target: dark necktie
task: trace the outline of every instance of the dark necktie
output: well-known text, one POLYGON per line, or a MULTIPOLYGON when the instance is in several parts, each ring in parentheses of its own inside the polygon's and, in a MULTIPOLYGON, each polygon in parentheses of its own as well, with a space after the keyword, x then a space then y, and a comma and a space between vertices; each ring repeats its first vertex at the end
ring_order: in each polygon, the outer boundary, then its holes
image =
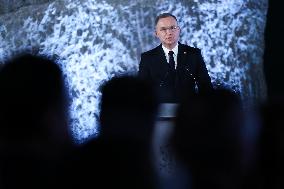
POLYGON ((175 70, 175 66, 174 55, 173 57, 174 52, 173 51, 169 51, 168 56, 169 54, 169 64, 171 69, 174 70, 175 70))

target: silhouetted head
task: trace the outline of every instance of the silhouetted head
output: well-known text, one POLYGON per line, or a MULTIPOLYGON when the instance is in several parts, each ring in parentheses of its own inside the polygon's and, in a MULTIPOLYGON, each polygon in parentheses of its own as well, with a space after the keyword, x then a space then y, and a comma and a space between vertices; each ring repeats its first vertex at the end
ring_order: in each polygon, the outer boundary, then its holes
POLYGON ((113 78, 104 85, 102 89, 101 110, 100 118, 101 122, 101 129, 102 135, 109 135, 136 137, 151 133, 155 119, 157 107, 157 102, 152 87, 147 83, 133 76, 124 76, 122 77, 117 77, 113 78))
POLYGON ((266 178, 261 180, 262 185, 266 188, 283 188, 284 184, 284 177, 282 173, 281 173, 284 167, 284 160, 283 162, 284 154, 284 109, 284 97, 279 96, 268 99, 270 100, 261 106, 260 111, 261 119, 262 123, 262 127, 260 135, 260 141, 259 145, 260 155, 260 169, 259 173, 261 176, 261 178, 266 178))
POLYGON ((0 132, 0 136, 7 139, 11 138, 16 139, 38 138, 44 140, 51 138, 60 140, 66 138, 67 127, 66 123, 67 115, 67 101, 62 73, 58 65, 52 61, 44 57, 36 56, 29 54, 23 54, 6 62, 3 66, 0 72, 0 97, 1 105, 0 109, 1 115, 0 119, 1 123, 0 132))
POLYGON ((0 71, 0 162, 1 164, 0 173, 4 188, 17 188, 21 187, 34 188, 54 188, 57 184, 59 179, 58 175, 61 170, 62 159, 69 148, 70 141, 68 136, 67 119, 67 101, 62 73, 58 65, 46 58, 29 54, 23 54, 6 62, 0 71))
MULTIPOLYGON (((203 179, 203 186, 206 184, 205 180, 207 179, 207 187, 214 183, 217 185, 223 182, 224 186, 233 180, 232 174, 237 174, 240 166, 240 138, 242 122, 242 113, 241 102, 238 96, 232 92, 227 90, 219 89, 206 94, 201 94, 193 96, 182 103, 179 108, 177 114, 176 126, 173 135, 173 144, 178 156, 184 162, 195 179, 203 179), (223 181, 219 180, 217 180, 223 177, 223 181), (210 178, 213 182, 209 184, 210 178)), ((198 180, 198 184, 202 183, 198 180)))
POLYGON ((89 187, 93 185, 99 188, 153 188, 154 182, 152 182, 152 169, 150 161, 150 148, 149 144, 154 124, 157 105, 156 100, 151 87, 143 81, 133 76, 114 77, 102 87, 101 110, 100 117, 101 125, 101 135, 97 138, 91 140, 81 146, 75 154, 75 158, 70 163, 69 168, 81 173, 78 175, 71 174, 69 178, 75 179, 71 184, 71 188, 77 188, 83 186, 89 187), (90 170, 93 171, 90 175, 90 170))

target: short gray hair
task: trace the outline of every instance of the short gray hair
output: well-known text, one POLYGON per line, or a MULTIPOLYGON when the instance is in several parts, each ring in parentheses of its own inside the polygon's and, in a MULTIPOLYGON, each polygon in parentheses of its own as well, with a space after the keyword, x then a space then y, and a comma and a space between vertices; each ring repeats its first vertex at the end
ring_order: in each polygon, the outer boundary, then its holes
POLYGON ((177 21, 177 19, 173 14, 169 13, 163 13, 159 15, 158 15, 155 20, 155 26, 156 26, 159 20, 163 18, 172 17, 177 21))

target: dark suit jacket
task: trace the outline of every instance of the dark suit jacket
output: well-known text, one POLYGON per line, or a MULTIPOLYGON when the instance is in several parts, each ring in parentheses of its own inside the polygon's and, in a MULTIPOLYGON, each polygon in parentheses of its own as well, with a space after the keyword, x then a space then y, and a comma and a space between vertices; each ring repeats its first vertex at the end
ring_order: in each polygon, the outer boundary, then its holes
POLYGON ((191 95, 197 92, 197 88, 200 93, 211 91, 212 87, 211 80, 209 76, 207 71, 206 66, 202 57, 200 49, 195 48, 179 43, 178 49, 177 62, 177 66, 176 70, 172 70, 167 62, 166 57, 163 50, 161 45, 149 51, 145 52, 141 54, 141 61, 139 66, 139 70, 138 74, 140 78, 147 80, 154 85, 155 90, 156 89, 161 103, 179 103, 184 94, 191 95))

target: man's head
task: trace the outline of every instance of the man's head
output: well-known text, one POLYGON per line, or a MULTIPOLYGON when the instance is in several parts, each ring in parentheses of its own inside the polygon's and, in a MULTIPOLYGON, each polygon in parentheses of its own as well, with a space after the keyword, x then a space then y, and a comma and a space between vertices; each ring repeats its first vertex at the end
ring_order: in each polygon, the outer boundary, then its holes
POLYGON ((119 77, 115 77, 102 86, 101 113, 100 112, 101 129, 102 135, 107 136, 111 135, 129 137, 142 137, 149 136, 152 131, 153 126, 155 119, 155 115, 157 107, 157 103, 153 88, 150 84, 140 79, 133 76, 123 76, 119 77))
POLYGON ((173 49, 178 42, 179 39, 180 29, 178 25, 177 20, 175 16, 169 13, 161 13, 163 14, 158 15, 155 21, 155 34, 159 39, 164 46, 169 49, 173 49))
POLYGON ((68 136, 67 131, 68 107, 68 99, 66 91, 62 72, 59 66, 53 61, 45 57, 41 56, 23 53, 13 57, 4 64, 0 71, 0 111, 1 131, 0 136, 8 138, 14 137, 20 140, 21 139, 26 138, 24 139, 36 140, 32 137, 36 136, 44 140, 51 139, 53 135, 58 142, 68 136))

